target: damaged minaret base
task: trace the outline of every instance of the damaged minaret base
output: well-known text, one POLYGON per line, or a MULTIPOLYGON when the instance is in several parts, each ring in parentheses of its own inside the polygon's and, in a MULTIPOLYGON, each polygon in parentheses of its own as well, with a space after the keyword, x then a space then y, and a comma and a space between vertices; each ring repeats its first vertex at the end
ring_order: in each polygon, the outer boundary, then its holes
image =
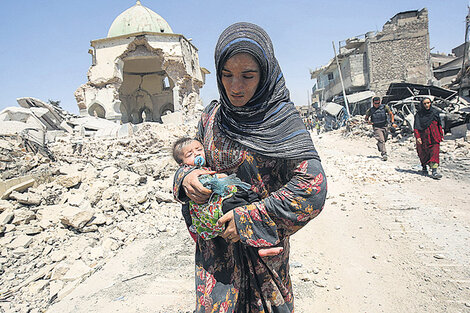
POLYGON ((135 5, 122 13, 113 22, 106 38, 91 41, 92 65, 88 72, 88 82, 79 87, 74 94, 82 116, 95 116, 118 122, 138 124, 145 121, 162 122, 161 117, 172 112, 181 111, 183 115, 188 117, 194 112, 194 106, 200 105, 199 91, 205 81, 205 75, 209 73, 206 69, 200 67, 197 48, 187 39, 182 35, 174 33, 166 21, 160 16, 137 1, 135 5))

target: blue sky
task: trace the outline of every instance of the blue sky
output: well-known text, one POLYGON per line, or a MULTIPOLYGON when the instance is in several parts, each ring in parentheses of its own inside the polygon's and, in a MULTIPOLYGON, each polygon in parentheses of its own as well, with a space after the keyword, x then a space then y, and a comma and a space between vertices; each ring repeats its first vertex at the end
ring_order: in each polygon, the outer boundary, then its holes
MULTIPOLYGON (((307 104, 308 91, 314 82, 310 79, 309 70, 324 65, 333 57, 332 41, 339 41, 371 31, 380 31, 384 23, 399 12, 427 8, 429 12, 430 45, 433 51, 450 53, 451 49, 464 42, 468 0, 430 0, 426 1, 400 0, 367 1, 249 0, 228 1, 214 0, 175 0, 171 1, 141 0, 142 4, 164 17, 175 32, 190 38, 199 51, 200 65, 211 71, 201 94, 205 104, 218 97, 214 74, 213 52, 219 34, 229 25, 235 22, 244 21, 255 23, 263 27, 271 37, 293 101, 297 105, 307 104)), ((8 106, 17 106, 16 97, 33 97, 43 100, 60 100, 63 107, 70 112, 79 113, 73 94, 75 90, 87 80, 87 71, 92 62, 88 51, 91 40, 105 38, 112 22, 122 12, 135 4, 135 0, 3 0, 0 9, 0 37, 2 41, 0 48, 0 110, 8 106)))

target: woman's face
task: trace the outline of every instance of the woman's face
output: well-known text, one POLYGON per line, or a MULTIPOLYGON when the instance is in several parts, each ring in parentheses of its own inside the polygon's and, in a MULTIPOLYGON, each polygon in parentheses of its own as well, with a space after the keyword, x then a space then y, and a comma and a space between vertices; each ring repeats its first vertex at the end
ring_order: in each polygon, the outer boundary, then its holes
POLYGON ((222 83, 226 93, 232 105, 238 107, 242 107, 252 98, 256 91, 260 80, 260 71, 259 66, 255 59, 249 53, 239 53, 228 59, 222 69, 222 83))
POLYGON ((423 102, 423 107, 427 110, 429 110, 431 106, 431 100, 429 99, 424 99, 423 102))

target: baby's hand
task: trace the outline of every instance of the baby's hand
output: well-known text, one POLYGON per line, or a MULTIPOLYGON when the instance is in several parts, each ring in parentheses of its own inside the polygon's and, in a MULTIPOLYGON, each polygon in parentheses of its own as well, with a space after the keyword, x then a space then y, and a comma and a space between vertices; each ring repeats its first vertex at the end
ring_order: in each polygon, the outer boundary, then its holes
POLYGON ((215 175, 217 176, 215 177, 219 178, 223 178, 229 176, 223 173, 219 173, 215 175))

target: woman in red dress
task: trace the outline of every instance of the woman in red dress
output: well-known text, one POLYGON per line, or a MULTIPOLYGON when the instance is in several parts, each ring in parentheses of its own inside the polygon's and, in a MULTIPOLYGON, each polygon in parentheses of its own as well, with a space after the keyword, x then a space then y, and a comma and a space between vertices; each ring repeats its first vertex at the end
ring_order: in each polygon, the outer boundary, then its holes
POLYGON ((432 102, 430 98, 423 98, 420 103, 419 107, 414 119, 414 133, 416 140, 417 153, 421 162, 423 174, 428 174, 427 165, 431 170, 431 177, 435 179, 439 179, 443 176, 438 172, 439 162, 440 143, 443 139, 443 131, 440 120, 439 113, 436 109, 432 107, 432 102))

